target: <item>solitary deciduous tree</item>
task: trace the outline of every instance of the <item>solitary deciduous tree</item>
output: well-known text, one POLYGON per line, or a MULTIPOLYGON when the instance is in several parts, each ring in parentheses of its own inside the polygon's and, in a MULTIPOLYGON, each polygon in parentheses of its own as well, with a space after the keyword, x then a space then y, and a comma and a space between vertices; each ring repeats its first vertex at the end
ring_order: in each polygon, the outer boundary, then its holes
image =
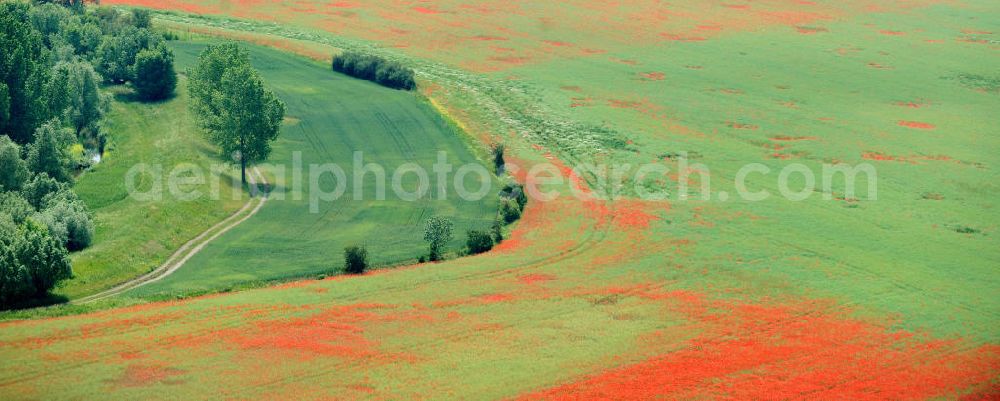
POLYGON ((201 54, 198 66, 189 73, 190 79, 189 83, 193 110, 201 127, 206 130, 211 140, 220 147, 223 157, 231 156, 241 166, 241 181, 246 184, 246 165, 264 160, 269 156, 272 142, 277 138, 285 111, 285 106, 272 91, 268 90, 257 72, 250 65, 247 53, 231 42, 216 46, 210 46, 201 54))
POLYGON ((431 261, 435 261, 440 260, 442 248, 453 239, 453 224, 449 219, 441 217, 432 217, 426 221, 424 236, 424 240, 429 242, 430 250, 429 257, 431 261))

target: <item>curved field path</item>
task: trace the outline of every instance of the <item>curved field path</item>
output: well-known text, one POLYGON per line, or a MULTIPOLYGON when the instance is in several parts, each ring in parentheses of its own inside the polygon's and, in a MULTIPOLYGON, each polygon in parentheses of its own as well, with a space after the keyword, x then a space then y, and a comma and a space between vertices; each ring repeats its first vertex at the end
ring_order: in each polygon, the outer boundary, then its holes
POLYGON ((176 251, 160 266, 150 272, 118 285, 100 293, 74 300, 71 303, 82 304, 105 299, 162 279, 177 271, 191 258, 211 242, 223 234, 254 216, 264 205, 268 199, 267 192, 260 189, 255 180, 255 175, 263 184, 265 188, 268 184, 266 178, 265 178, 255 166, 248 177, 249 184, 255 192, 243 207, 222 221, 211 227, 183 245, 176 251), (260 197, 255 196, 262 193, 260 197))

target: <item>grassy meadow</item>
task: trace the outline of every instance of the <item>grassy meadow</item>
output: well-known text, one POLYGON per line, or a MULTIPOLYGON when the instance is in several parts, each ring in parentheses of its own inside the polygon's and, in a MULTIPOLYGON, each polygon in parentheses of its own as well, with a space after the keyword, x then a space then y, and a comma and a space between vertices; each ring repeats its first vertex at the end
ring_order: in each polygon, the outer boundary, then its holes
MULTIPOLYGON (((111 134, 107 151, 103 160, 78 178, 74 188, 95 215, 96 236, 92 247, 72 255, 75 278, 64 283, 56 292, 72 299, 95 293, 145 273, 157 267, 184 243, 240 208, 247 198, 238 187, 238 171, 229 168, 221 178, 220 199, 197 199, 193 201, 182 201, 168 195, 157 201, 141 201, 129 196, 125 180, 127 172, 137 164, 161 165, 166 169, 186 162, 206 170, 217 161, 217 151, 205 140, 196 127, 188 109, 186 81, 182 80, 175 98, 154 104, 146 104, 131 100, 129 91, 119 91, 112 105, 107 128, 111 134), (232 174, 236 174, 236 190, 243 200, 233 200, 232 174)), ((145 192, 153 188, 151 176, 143 174, 136 179, 136 189, 145 192)), ((211 184, 206 182, 200 185, 181 185, 182 190, 210 192, 211 184)), ((170 194, 165 181, 160 184, 163 193, 170 194)))
MULTIPOLYGON (((391 265, 415 261, 428 250, 422 234, 425 220, 435 215, 452 218, 455 224, 455 235, 447 250, 455 253, 463 246, 466 229, 488 230, 496 214, 498 181, 490 174, 491 191, 479 201, 464 201, 451 190, 446 200, 436 199, 437 177, 431 169, 441 150, 456 169, 471 162, 483 166, 467 138, 419 95, 387 88, 332 72, 326 65, 276 50, 250 45, 251 60, 271 89, 288 105, 287 122, 263 171, 275 187, 268 204, 254 217, 211 243, 177 272, 160 281, 134 290, 128 295, 157 296, 216 290, 256 282, 324 274, 338 274, 342 268, 344 246, 366 245, 374 265, 391 265), (344 196, 335 201, 319 201, 317 212, 310 211, 310 166, 335 163, 344 169, 348 183, 344 196), (397 198, 392 188, 393 172, 404 163, 416 163, 429 173, 430 190, 424 198, 411 201, 397 198), (353 157, 355 151, 362 152, 364 164, 376 163, 386 170, 386 201, 378 200, 373 172, 364 176, 360 202, 354 200, 353 157), (291 189, 294 152, 301 152, 303 196, 296 201, 291 189)), ((200 39, 172 43, 179 70, 193 65, 206 43, 200 39)), ((408 192, 417 191, 418 179, 415 174, 402 175, 401 187, 408 192)), ((474 173, 464 176, 466 188, 475 191, 484 185, 474 173)), ((319 182, 322 191, 333 191, 337 182, 327 173, 319 182)), ((449 186, 455 174, 448 177, 449 186)))

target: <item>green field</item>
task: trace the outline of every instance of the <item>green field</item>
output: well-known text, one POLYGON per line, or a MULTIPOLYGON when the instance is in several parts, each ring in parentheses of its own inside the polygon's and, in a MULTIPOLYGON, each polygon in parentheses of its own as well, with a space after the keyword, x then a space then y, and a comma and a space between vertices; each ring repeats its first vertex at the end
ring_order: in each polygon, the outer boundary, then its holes
MULTIPOLYGON (((336 274, 343 267, 343 248, 355 244, 367 245, 372 264, 389 265, 415 260, 427 251, 423 236, 423 221, 432 216, 445 216, 454 219, 456 235, 448 250, 457 252, 464 243, 465 230, 473 229, 488 230, 496 214, 498 182, 491 177, 492 192, 480 201, 466 202, 451 192, 446 200, 431 198, 439 180, 431 171, 440 150, 446 152, 449 162, 457 167, 469 163, 480 163, 464 134, 438 114, 427 101, 412 93, 393 90, 335 73, 322 64, 258 46, 248 46, 254 66, 259 69, 266 82, 287 105, 288 120, 267 163, 285 168, 285 186, 292 185, 293 152, 301 152, 301 166, 334 162, 342 167, 350 184, 344 196, 333 202, 321 201, 317 213, 310 212, 309 188, 310 171, 303 169, 303 199, 294 200, 290 190, 282 201, 274 195, 283 189, 278 183, 270 200, 258 214, 210 244, 178 271, 165 279, 133 291, 132 295, 169 294, 213 290, 249 283, 318 274, 336 274), (416 163, 428 171, 431 191, 422 199, 409 201, 396 198, 391 186, 392 172, 403 163, 416 163), (364 164, 377 163, 386 169, 386 201, 377 200, 373 173, 365 176, 361 201, 353 201, 353 153, 362 151, 364 164)), ((180 71, 192 65, 206 43, 190 42, 172 42, 180 71)), ((416 190, 417 180, 415 174, 405 174, 401 185, 407 192, 416 190)), ((330 174, 321 177, 320 185, 324 191, 332 191, 336 183, 330 174)), ((465 176, 466 187, 473 191, 481 187, 475 174, 465 176)), ((269 181, 275 182, 275 172, 264 169, 269 181)))
MULTIPOLYGON (((233 201, 230 175, 236 171, 228 170, 220 189, 222 195, 219 200, 201 199, 188 202, 169 197, 153 202, 139 201, 128 196, 125 181, 126 172, 137 164, 173 166, 182 163, 190 163, 205 169, 215 162, 217 151, 200 135, 187 108, 186 81, 182 81, 177 96, 170 100, 154 104, 145 104, 130 100, 128 91, 118 90, 109 117, 107 129, 111 133, 109 149, 103 160, 79 178, 74 188, 95 215, 96 235, 93 246, 73 255, 74 279, 64 283, 56 292, 72 299, 95 293, 145 273, 157 267, 182 244, 237 210, 247 199, 233 201)), ((210 191, 209 183, 201 185, 185 185, 184 190, 210 191)), ((146 181, 137 187, 145 192, 151 184, 146 181)))

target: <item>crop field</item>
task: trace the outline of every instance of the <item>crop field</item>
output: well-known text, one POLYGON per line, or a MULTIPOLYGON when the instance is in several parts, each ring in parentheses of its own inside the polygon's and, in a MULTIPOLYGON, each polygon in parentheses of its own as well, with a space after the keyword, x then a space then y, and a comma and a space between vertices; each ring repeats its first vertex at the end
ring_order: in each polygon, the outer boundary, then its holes
MULTIPOLYGON (((384 88, 371 83, 332 73, 327 66, 302 58, 261 47, 250 47, 251 59, 268 83, 289 107, 286 126, 268 163, 283 167, 284 187, 265 166, 264 173, 275 186, 274 193, 285 192, 285 200, 269 202, 246 224, 242 224, 210 244, 171 276, 133 291, 130 295, 170 294, 221 289, 243 283, 336 272, 341 270, 343 247, 356 244, 367 244, 375 264, 413 261, 426 252, 422 224, 425 219, 435 215, 454 216, 457 232, 462 233, 469 229, 488 230, 496 213, 496 196, 489 196, 474 203, 455 197, 443 202, 428 198, 411 201, 394 199, 376 200, 375 175, 370 173, 363 177, 362 201, 354 201, 353 172, 353 152, 362 152, 364 164, 377 163, 389 171, 386 187, 390 187, 392 170, 404 163, 415 163, 430 171, 440 152, 445 152, 452 164, 480 163, 459 132, 426 102, 408 93, 384 88), (337 162, 351 182, 345 196, 335 202, 318 202, 317 212, 311 212, 309 196, 296 201, 291 189, 293 156, 296 151, 302 166, 337 162)), ((183 41, 172 45, 179 70, 194 64, 206 43, 183 41)), ((412 192, 417 186, 415 174, 406 174, 402 187, 412 192)), ((319 183, 325 191, 333 191, 336 183, 328 173, 319 183)), ((482 186, 475 175, 466 175, 467 187, 474 191, 482 186)), ((307 193, 311 184, 308 172, 304 172, 301 192, 307 193)), ((437 187, 437 179, 432 175, 429 182, 432 189, 437 187)), ((457 236, 452 245, 457 248, 461 238, 457 236)))
MULTIPOLYGON (((997 202, 1000 158, 1000 5, 990 1, 732 1, 521 2, 104 0, 102 4, 153 7, 156 22, 198 38, 169 42, 181 69, 192 64, 210 35, 248 40, 253 64, 289 108, 270 164, 290 163, 297 151, 305 164, 350 160, 354 150, 389 167, 411 161, 430 166, 440 148, 455 162, 477 162, 481 143, 504 142, 516 180, 561 195, 554 201, 532 199, 505 241, 489 253, 348 276, 306 279, 269 287, 104 310, 80 315, 0 323, 0 398, 229 399, 997 399, 1000 395, 1000 215, 997 202), (415 67, 422 97, 332 73, 316 50, 366 50, 415 67), (577 163, 655 163, 672 169, 662 181, 626 181, 617 200, 570 196, 605 193, 598 176, 569 173, 577 163), (804 201, 780 197, 779 171, 795 163, 813 172, 837 163, 870 165, 877 173, 877 187, 834 179, 828 188, 797 173, 787 181, 794 192, 806 187, 804 201), (753 162, 767 170, 747 177, 747 187, 775 195, 760 201, 736 199, 739 171, 753 162), (562 183, 526 174, 531 166, 554 164, 562 183), (667 200, 640 199, 641 190, 661 186, 672 190, 667 200), (699 187, 710 182, 710 199, 696 199, 699 187)), ((421 222, 434 213, 454 216, 458 232, 487 228, 496 212, 496 197, 480 201, 359 202, 344 198, 308 214, 308 200, 270 201, 257 215, 213 242, 170 277, 126 294, 137 298, 218 290, 242 283, 338 272, 343 246, 364 241, 378 264, 406 263, 425 250, 421 222)), ((263 166, 268 181, 277 182, 275 168, 263 166)))

